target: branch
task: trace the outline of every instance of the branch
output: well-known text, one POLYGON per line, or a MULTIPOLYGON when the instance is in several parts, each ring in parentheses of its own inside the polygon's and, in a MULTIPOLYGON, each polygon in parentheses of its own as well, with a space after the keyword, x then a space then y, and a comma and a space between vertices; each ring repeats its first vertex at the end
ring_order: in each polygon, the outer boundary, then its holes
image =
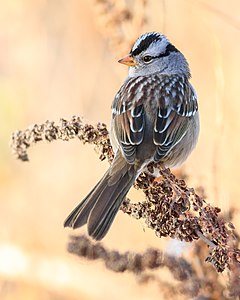
POLYGON ((135 187, 143 190, 146 200, 142 202, 132 203, 128 200, 124 202, 121 209, 126 213, 137 219, 142 218, 150 229, 153 229, 157 237, 167 236, 188 242, 199 239, 203 240, 209 246, 209 256, 205 259, 209 262, 212 263, 218 272, 222 272, 234 262, 239 262, 240 258, 240 250, 236 248, 236 239, 234 233, 234 227, 232 223, 226 223, 220 215, 221 210, 208 204, 203 198, 196 194, 195 189, 187 187, 184 180, 176 178, 169 169, 160 171, 163 178, 160 182, 153 179, 154 178, 145 173, 141 174, 137 180, 135 187))
MULTIPOLYGON (((213 265, 218 272, 222 272, 227 269, 230 271, 230 279, 229 283, 232 290, 233 295, 239 294, 239 288, 234 288, 240 286, 240 251, 238 248, 238 237, 231 222, 226 222, 220 214, 220 208, 212 206, 205 201, 204 198, 198 195, 193 188, 189 188, 184 180, 176 178, 168 169, 161 169, 159 165, 150 164, 148 167, 148 172, 140 175, 135 184, 135 188, 140 189, 145 193, 145 200, 137 203, 131 203, 127 198, 122 205, 121 210, 131 216, 137 219, 142 218, 150 229, 154 230, 157 237, 169 237, 189 242, 200 239, 206 244, 209 252, 205 260, 213 265), (157 180, 151 175, 157 167, 162 175, 161 180, 157 180)), ((81 118, 75 116, 69 121, 61 119, 58 125, 49 121, 42 124, 37 124, 23 131, 17 131, 13 133, 11 146, 14 154, 17 158, 24 161, 28 160, 27 149, 33 145, 42 141, 46 141, 51 142, 59 139, 65 141, 75 138, 79 138, 83 143, 93 144, 98 153, 101 160, 108 159, 110 163, 113 158, 113 152, 110 143, 108 132, 105 124, 99 123, 95 127, 84 123, 81 118)), ((129 269, 125 255, 125 265, 121 263, 117 268, 129 269)))
POLYGON ((59 124, 55 124, 55 122, 47 120, 45 123, 39 124, 35 124, 31 126, 25 130, 18 130, 13 133, 11 139, 11 147, 13 155, 18 159, 25 161, 29 160, 28 156, 27 151, 30 147, 38 143, 43 141, 52 142, 58 140, 68 141, 75 138, 79 138, 83 144, 87 143, 95 145, 95 150, 101 153, 99 159, 103 161, 106 157, 110 161, 112 161, 113 157, 112 149, 109 138, 108 131, 104 123, 98 123, 96 127, 88 124, 84 124, 80 117, 73 116, 70 121, 61 118, 59 124))
MULTIPOLYGON (((117 251, 111 251, 107 249, 100 243, 93 243, 90 239, 83 235, 79 236, 71 236, 68 246, 68 251, 71 253, 89 260, 102 260, 104 263, 107 269, 119 273, 128 271, 138 276, 139 282, 143 283, 150 280, 153 280, 159 283, 163 283, 160 279, 152 273, 147 273, 147 271, 153 271, 161 268, 167 268, 171 273, 176 281, 182 282, 181 286, 178 290, 178 292, 186 294, 192 297, 196 296, 198 294, 201 283, 197 275, 188 262, 184 259, 165 254, 161 251, 157 249, 151 248, 148 249, 142 254, 130 252, 121 253, 117 251)), ((171 284, 171 289, 174 287, 171 284)), ((170 286, 166 289, 169 290, 170 286)))

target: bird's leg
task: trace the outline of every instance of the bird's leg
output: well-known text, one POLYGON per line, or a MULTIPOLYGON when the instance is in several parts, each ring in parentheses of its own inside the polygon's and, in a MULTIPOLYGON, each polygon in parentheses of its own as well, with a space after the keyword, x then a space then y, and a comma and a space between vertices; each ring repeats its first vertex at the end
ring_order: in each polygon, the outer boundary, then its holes
POLYGON ((200 239, 210 247, 213 248, 217 246, 215 243, 210 240, 205 236, 202 234, 200 230, 197 230, 195 231, 197 235, 199 238, 200 239))

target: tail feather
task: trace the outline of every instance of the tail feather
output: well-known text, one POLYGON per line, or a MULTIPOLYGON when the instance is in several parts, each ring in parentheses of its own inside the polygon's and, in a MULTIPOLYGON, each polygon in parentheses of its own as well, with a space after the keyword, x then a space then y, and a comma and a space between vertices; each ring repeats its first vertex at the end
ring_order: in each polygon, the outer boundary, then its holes
POLYGON ((105 190, 99 197, 96 202, 96 203, 90 213, 88 220, 88 231, 89 235, 93 237, 94 239, 99 240, 103 238, 106 234, 110 227, 118 211, 125 197, 135 180, 135 176, 134 167, 132 166, 120 179, 120 180, 110 187, 108 186, 105 190), (106 192, 110 189, 112 194, 108 196, 106 192))
POLYGON ((70 214, 64 222, 64 227, 71 227, 75 229, 84 225, 84 224, 88 223, 88 234, 98 241, 105 236, 111 225, 121 204, 136 178, 136 173, 135 166, 127 164, 126 161, 123 165, 121 161, 121 166, 117 171, 116 164, 114 167, 116 171, 113 172, 112 165, 103 177, 91 191, 75 209, 70 214))
POLYGON ((96 195, 99 190, 101 184, 105 179, 108 175, 107 171, 103 177, 89 193, 75 208, 69 215, 64 222, 64 227, 71 227, 74 229, 78 228, 86 224, 90 212, 95 204, 95 199, 97 195, 96 195))
POLYGON ((88 231, 89 235, 93 237, 94 239, 99 240, 100 240, 105 236, 114 220, 115 217, 119 209, 120 205, 115 205, 112 210, 110 214, 109 213, 108 218, 103 224, 101 221, 101 226, 99 223, 94 229, 93 227, 91 228, 88 227, 88 231))

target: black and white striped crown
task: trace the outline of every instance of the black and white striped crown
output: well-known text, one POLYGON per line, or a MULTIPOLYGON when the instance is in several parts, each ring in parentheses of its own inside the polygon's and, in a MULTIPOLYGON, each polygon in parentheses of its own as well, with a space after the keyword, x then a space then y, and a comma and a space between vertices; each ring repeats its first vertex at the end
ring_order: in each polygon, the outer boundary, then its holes
POLYGON ((148 32, 150 33, 146 33, 139 37, 133 46, 130 52, 130 53, 132 56, 136 56, 147 50, 147 49, 151 47, 152 47, 155 43, 157 47, 158 42, 165 50, 165 54, 164 56, 168 55, 172 52, 179 52, 168 40, 165 35, 162 34, 157 32, 148 32))

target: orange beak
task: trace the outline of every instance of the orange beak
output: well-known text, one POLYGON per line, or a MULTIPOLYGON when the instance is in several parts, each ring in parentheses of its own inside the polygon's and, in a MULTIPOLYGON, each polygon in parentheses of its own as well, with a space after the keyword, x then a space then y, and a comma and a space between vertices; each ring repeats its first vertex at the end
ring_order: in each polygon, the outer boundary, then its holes
POLYGON ((118 62, 124 64, 128 66, 136 66, 137 63, 136 62, 130 54, 125 57, 119 60, 118 62))

